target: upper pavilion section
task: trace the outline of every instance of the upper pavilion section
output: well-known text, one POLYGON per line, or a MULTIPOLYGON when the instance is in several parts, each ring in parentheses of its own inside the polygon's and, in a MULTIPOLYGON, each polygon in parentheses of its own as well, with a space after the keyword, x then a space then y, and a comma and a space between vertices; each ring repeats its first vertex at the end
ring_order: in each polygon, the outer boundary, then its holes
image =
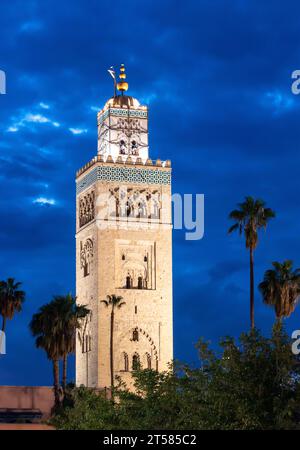
POLYGON ((108 71, 114 77, 115 95, 107 101, 104 107, 98 114, 98 155, 102 155, 105 160, 109 155, 115 161, 120 155, 124 161, 129 155, 134 161, 139 157, 144 162, 148 159, 149 155, 148 140, 148 110, 146 106, 141 105, 136 98, 124 94, 128 88, 128 84, 126 80, 125 68, 123 64, 120 69, 119 82, 117 83, 115 78, 115 74, 113 70, 108 71), (117 89, 121 94, 116 94, 117 89))
MULTIPOLYGON (((126 94, 128 87, 124 65, 121 65, 119 77, 119 81, 117 81, 115 72, 112 67, 109 72, 114 81, 114 96, 109 99, 101 110, 97 113, 98 137, 98 149, 97 156, 77 172, 77 176, 83 174, 86 170, 97 162, 104 163, 108 163, 151 166, 153 164, 149 156, 148 131, 148 110, 147 106, 141 105, 139 101, 135 98, 126 94)), ((170 161, 162 162, 160 159, 154 165, 164 168, 170 168, 170 161)))

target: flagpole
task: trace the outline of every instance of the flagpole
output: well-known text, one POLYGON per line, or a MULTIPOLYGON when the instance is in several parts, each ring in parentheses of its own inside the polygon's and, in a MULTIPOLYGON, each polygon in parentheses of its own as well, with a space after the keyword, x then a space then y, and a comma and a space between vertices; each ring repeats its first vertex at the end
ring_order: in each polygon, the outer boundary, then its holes
POLYGON ((116 78, 115 71, 113 66, 111 66, 109 70, 108 68, 109 75, 110 74, 114 81, 114 99, 116 96, 116 86, 117 88, 116 78))

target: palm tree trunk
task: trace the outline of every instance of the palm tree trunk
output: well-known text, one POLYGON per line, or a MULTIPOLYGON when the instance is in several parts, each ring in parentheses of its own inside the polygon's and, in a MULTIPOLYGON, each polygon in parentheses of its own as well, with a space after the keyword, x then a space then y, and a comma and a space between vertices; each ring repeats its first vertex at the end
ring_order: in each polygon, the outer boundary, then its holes
POLYGON ((253 249, 254 248, 250 247, 250 317, 251 329, 254 329, 255 324, 254 323, 254 266, 253 249))
POLYGON ((114 325, 114 310, 112 306, 111 317, 111 321, 110 340, 110 362, 111 380, 111 390, 113 390, 114 384, 114 365, 113 356, 114 358, 113 349, 113 343, 114 325))
POLYGON ((3 316, 2 327, 2 332, 5 332, 6 324, 6 320, 7 320, 6 316, 3 316))
POLYGON ((54 388, 54 393, 55 403, 55 407, 58 407, 60 403, 59 388, 59 362, 56 358, 54 361, 53 359, 53 370, 54 388))
POLYGON ((64 354, 63 359, 63 375, 62 384, 63 390, 65 393, 67 381, 67 354, 64 354))

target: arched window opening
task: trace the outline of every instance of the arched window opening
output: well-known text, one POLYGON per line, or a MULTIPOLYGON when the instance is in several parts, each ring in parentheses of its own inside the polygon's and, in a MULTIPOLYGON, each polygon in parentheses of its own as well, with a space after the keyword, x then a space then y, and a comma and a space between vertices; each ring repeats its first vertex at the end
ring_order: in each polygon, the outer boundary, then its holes
POLYGON ((153 203, 153 211, 152 218, 157 219, 159 219, 159 205, 155 200, 153 203))
POLYGON ((126 154, 126 144, 124 140, 120 140, 119 146, 120 148, 120 154, 126 154))
POLYGON ((150 371, 151 367, 151 357, 149 353, 146 353, 147 369, 149 369, 150 371))
POLYGON ((126 278, 126 289, 131 289, 132 285, 132 280, 130 276, 128 275, 126 278))
POLYGON ((134 156, 138 155, 138 146, 136 141, 134 139, 131 143, 131 151, 132 155, 136 155, 134 156))
POLYGON ((129 364, 128 355, 127 353, 123 353, 123 365, 124 369, 123 370, 127 372, 129 369, 129 364))
POLYGON ((143 289, 143 279, 140 275, 138 278, 138 289, 143 289))
POLYGON ((125 255, 123 253, 122 258, 123 262, 125 259, 125 255))
POLYGON ((134 329, 133 332, 132 336, 132 340, 136 342, 139 341, 139 334, 138 329, 134 329))
POLYGON ((121 215, 120 212, 120 202, 118 198, 116 198, 114 199, 115 203, 115 216, 118 217, 121 215))
POLYGON ((139 202, 138 207, 138 218, 146 218, 147 216, 147 210, 146 206, 144 202, 139 202))
POLYGON ((84 275, 83 273, 84 277, 85 277, 89 275, 89 269, 88 264, 85 264, 84 267, 84 275))
POLYGON ((127 217, 132 216, 133 214, 133 208, 131 204, 127 201, 126 204, 126 213, 127 217))
POLYGON ((140 359, 138 354, 134 354, 132 358, 132 370, 139 370, 141 366, 140 365, 140 359))

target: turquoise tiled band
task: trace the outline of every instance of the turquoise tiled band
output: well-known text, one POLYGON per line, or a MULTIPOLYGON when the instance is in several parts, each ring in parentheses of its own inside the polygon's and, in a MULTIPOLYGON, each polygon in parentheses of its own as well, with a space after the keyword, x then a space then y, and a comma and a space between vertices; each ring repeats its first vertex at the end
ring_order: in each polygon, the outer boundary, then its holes
POLYGON ((136 117, 147 118, 147 111, 140 110, 126 109, 110 108, 104 112, 99 118, 100 123, 102 123, 108 115, 109 114, 117 116, 121 116, 132 117, 136 117))
POLYGON ((81 180, 77 182, 77 195, 97 181, 125 182, 141 184, 162 184, 167 185, 171 183, 171 172, 157 169, 152 170, 150 169, 108 166, 107 166, 100 166, 95 168, 81 179, 81 180))

